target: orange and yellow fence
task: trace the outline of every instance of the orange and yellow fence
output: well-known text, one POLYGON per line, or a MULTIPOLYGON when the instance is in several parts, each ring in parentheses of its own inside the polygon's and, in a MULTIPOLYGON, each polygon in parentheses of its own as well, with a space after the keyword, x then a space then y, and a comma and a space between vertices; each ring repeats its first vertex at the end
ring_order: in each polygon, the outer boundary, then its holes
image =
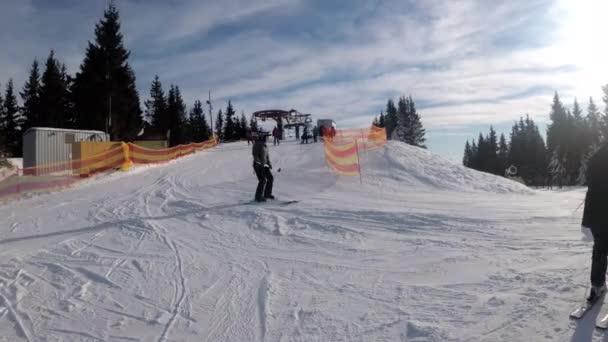
POLYGON ((335 136, 331 137, 324 137, 324 142, 325 158, 328 165, 338 174, 353 176, 360 175, 361 171, 360 153, 379 148, 387 143, 386 129, 374 126, 368 129, 354 129, 338 130, 335 136))
POLYGON ((89 176, 117 169, 126 170, 134 164, 154 164, 167 162, 200 151, 211 148, 217 145, 217 140, 214 138, 206 142, 181 145, 167 149, 155 150, 146 148, 130 143, 120 143, 106 144, 106 150, 91 157, 40 166, 21 169, 16 169, 12 174, 0 181, 0 200, 26 193, 33 193, 46 191, 69 186, 89 176))

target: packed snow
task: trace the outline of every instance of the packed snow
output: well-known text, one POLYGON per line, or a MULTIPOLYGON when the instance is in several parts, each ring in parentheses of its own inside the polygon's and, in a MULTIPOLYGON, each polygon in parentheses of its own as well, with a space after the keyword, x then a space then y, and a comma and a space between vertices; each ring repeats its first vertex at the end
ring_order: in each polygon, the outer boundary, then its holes
POLYGON ((455 165, 418 148, 392 142, 384 148, 362 154, 362 177, 337 177, 324 163, 322 145, 289 143, 269 147, 275 175, 275 195, 281 199, 301 201, 292 205, 250 203, 257 183, 251 165, 251 150, 246 143, 227 144, 157 167, 143 167, 94 179, 65 190, 0 204, 0 341, 529 341, 575 341, 604 340, 602 333, 594 330, 594 319, 602 312, 599 307, 579 323, 568 320, 568 313, 583 300, 588 280, 590 245, 580 240, 580 219, 584 188, 564 191, 530 190, 523 185, 455 165))

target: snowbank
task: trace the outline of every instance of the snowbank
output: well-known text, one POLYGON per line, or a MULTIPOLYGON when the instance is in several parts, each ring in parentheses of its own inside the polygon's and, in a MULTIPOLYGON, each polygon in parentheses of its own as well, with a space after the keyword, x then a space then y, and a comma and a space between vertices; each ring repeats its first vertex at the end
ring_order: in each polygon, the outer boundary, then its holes
POLYGON ((434 154, 428 150, 412 146, 401 142, 390 141, 383 149, 372 151, 362 156, 362 169, 365 182, 386 188, 401 191, 412 187, 435 190, 480 191, 496 193, 534 193, 528 187, 516 182, 490 174, 477 171, 454 163, 434 154))

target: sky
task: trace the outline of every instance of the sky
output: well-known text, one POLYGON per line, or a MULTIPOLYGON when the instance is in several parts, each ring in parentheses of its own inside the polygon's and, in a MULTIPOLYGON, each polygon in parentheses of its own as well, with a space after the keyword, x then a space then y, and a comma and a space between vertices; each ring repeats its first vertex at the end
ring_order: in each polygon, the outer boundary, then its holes
MULTIPOLYGON (((604 16, 608 11, 608 0, 517 0, 503 1, 481 0, 229 0, 215 1, 193 0, 118 0, 125 45, 131 52, 130 63, 134 69, 142 102, 148 97, 151 80, 158 74, 166 89, 171 84, 179 85, 188 107, 197 99, 205 100, 210 89, 215 110, 224 107, 230 98, 238 113, 272 108, 295 109, 303 113, 312 113, 315 118, 333 118, 340 127, 367 127, 385 106, 388 99, 412 95, 427 131, 427 146, 434 152, 454 161, 461 159, 465 141, 494 125, 498 132, 508 134, 514 121, 528 113, 545 130, 554 91, 558 91, 567 107, 571 105, 576 97, 585 108, 591 95, 603 108, 601 86, 608 83, 608 47, 600 36, 604 16)), ((93 40, 94 25, 102 16, 109 0, 1 0, 0 15, 0 86, 2 90, 10 77, 18 89, 22 87, 34 57, 43 62, 52 48, 71 73, 77 72, 88 42, 93 40)))

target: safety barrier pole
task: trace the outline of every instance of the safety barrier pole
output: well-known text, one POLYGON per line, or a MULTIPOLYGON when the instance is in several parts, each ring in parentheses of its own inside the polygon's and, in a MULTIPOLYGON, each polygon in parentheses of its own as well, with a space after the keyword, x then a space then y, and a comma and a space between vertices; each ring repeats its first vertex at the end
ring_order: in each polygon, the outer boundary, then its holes
POLYGON ((124 162, 121 168, 121 171, 125 171, 132 167, 133 165, 133 163, 129 155, 129 146, 127 143, 123 142, 121 142, 122 147, 123 151, 124 158, 124 162))
POLYGON ((358 139, 355 139, 356 148, 357 156, 357 163, 359 171, 360 180, 360 184, 362 184, 362 179, 361 166, 359 154, 358 139))

